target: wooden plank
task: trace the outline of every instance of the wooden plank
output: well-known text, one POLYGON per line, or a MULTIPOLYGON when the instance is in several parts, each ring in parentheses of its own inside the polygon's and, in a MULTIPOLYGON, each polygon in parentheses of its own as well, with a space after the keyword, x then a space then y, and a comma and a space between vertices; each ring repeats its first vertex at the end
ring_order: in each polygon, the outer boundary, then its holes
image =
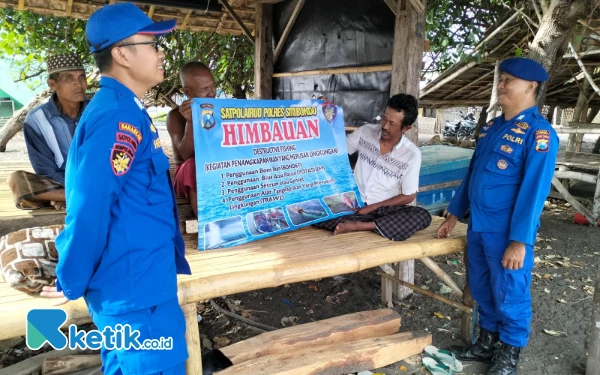
POLYGON ((186 326, 186 330, 185 337, 189 356, 186 362, 186 374, 202 374, 202 362, 200 340, 200 336, 198 324, 198 316, 196 302, 183 305, 182 308, 185 316, 186 326))
POLYGON ((38 373, 42 370, 42 364, 45 358, 50 358, 60 356, 72 355, 81 352, 80 350, 62 349, 64 350, 54 350, 41 354, 29 358, 6 368, 0 369, 0 375, 30 375, 38 373))
POLYGON ((556 126, 558 127, 554 127, 555 131, 559 134, 600 134, 600 128, 598 127, 572 127, 556 126))
POLYGON ((397 0, 384 0, 385 2, 395 15, 396 15, 397 9, 397 0))
POLYGON ((455 181, 450 181, 432 185, 422 186, 424 187, 419 187, 419 192, 423 192, 451 187, 458 186, 462 183, 462 180, 453 180, 455 181))
POLYGON ((359 372, 386 366, 409 357, 423 352, 424 348, 432 343, 432 336, 423 332, 406 332, 386 337, 366 339, 347 343, 321 346, 299 350, 295 352, 265 356, 238 364, 216 373, 216 375, 309 375, 326 374, 343 374, 359 372))
POLYGON ((257 4, 255 14, 255 66, 254 70, 255 84, 255 97, 258 99, 272 99, 272 93, 273 60, 272 37, 272 5, 264 4, 257 4))
POLYGON ((305 348, 350 342, 368 338, 387 336, 398 332, 401 322, 400 315, 392 309, 383 309, 372 311, 365 311, 333 318, 272 331, 257 336, 220 349, 235 365, 249 360, 268 355, 289 353, 305 348))
POLYGON ((305 0, 298 0, 298 1, 294 9, 290 19, 287 24, 278 43, 274 53, 273 61, 276 62, 283 48, 291 30, 297 19, 304 4, 305 0))
POLYGON ((392 65, 387 64, 385 65, 370 66, 358 67, 352 67, 338 68, 324 69, 295 72, 273 73, 272 78, 291 77, 318 75, 343 74, 367 73, 388 71, 392 70, 392 65))
POLYGON ((255 44, 255 42, 254 38, 249 30, 241 19, 230 5, 227 0, 220 0, 220 1, 227 10, 238 24, 243 31, 244 33, 253 44, 255 44))
POLYGON ((69 374, 76 371, 92 368, 103 364, 100 355, 69 355, 67 356, 61 356, 45 358, 42 363, 42 375, 60 375, 69 374))

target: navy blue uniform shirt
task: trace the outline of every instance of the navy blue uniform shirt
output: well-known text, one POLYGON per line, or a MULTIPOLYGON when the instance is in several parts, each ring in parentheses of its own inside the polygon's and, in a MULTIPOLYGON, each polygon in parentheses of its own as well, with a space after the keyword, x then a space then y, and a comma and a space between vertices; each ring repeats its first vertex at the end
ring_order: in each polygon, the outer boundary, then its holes
POLYGON ((509 232, 509 240, 521 242, 533 246, 535 242, 539 221, 554 173, 559 144, 558 136, 550 124, 538 111, 537 106, 529 108, 508 121, 500 116, 487 123, 481 130, 477 146, 467 174, 448 208, 449 212, 459 218, 464 216, 468 208, 471 208, 470 223, 473 232, 509 232))
POLYGON ((177 297, 177 273, 191 274, 190 268, 184 256, 185 250, 183 239, 180 233, 176 202, 169 173, 169 160, 162 150, 158 133, 141 102, 132 91, 113 78, 103 77, 100 81, 100 89, 88 105, 79 123, 68 155, 66 171, 66 195, 67 207, 66 226, 55 241, 59 257, 57 268, 57 290, 62 290, 68 299, 74 300, 83 296, 92 311, 102 314, 119 314, 159 305, 177 297))

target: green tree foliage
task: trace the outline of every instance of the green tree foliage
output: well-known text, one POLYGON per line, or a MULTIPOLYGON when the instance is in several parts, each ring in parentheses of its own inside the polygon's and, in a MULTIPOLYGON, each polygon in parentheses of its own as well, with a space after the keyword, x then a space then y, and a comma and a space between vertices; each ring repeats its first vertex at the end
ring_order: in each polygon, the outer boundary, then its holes
MULTIPOLYGON (((223 35, 212 32, 194 32, 182 30, 175 30, 159 40, 165 55, 165 80, 148 94, 149 104, 162 104, 173 105, 172 97, 176 94, 181 93, 178 72, 185 62, 194 60, 204 62, 212 69, 218 88, 228 95, 240 98, 245 98, 253 93, 253 82, 254 48, 251 42, 244 36, 223 35)), ((19 68, 20 76, 14 79, 25 80, 31 85, 45 85, 46 73, 45 59, 49 53, 78 52, 86 66, 91 86, 96 83, 97 71, 85 38, 85 28, 86 20, 74 19, 63 17, 43 16, 27 11, 22 12, 9 8, 0 9, 0 57, 12 61, 15 66, 19 68)))
MULTIPOLYGON (((466 59, 480 41, 486 30, 508 12, 513 12, 510 8, 512 2, 499 0, 476 0, 472 1, 462 0, 428 0, 426 20, 427 26, 427 37, 430 42, 430 50, 425 62, 423 74, 432 73, 438 73, 446 69, 462 58, 466 59)), ((479 55, 469 57, 477 59, 479 55)))

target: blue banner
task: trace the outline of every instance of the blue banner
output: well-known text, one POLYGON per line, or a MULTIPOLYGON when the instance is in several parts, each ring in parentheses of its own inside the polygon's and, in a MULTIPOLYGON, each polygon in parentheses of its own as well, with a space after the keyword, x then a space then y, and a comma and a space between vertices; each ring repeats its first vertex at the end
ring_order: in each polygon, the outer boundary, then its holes
POLYGON ((272 236, 351 213, 364 205, 362 201, 349 164, 342 108, 321 101, 195 99, 192 108, 198 191, 198 249, 205 250, 232 246, 272 236))

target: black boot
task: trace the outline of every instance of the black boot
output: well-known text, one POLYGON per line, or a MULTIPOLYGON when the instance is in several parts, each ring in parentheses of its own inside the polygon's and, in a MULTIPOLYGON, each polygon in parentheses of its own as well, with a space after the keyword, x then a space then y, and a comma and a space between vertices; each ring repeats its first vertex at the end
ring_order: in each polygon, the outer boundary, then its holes
POLYGON ((479 361, 484 362, 491 361, 493 357, 497 354, 500 347, 500 342, 498 333, 494 333, 486 330, 480 327, 479 337, 476 344, 469 346, 451 346, 450 351, 454 353, 457 359, 464 361, 479 361))
POLYGON ((498 353, 493 359, 493 364, 486 374, 487 375, 517 375, 517 368, 521 349, 510 345, 503 342, 501 348, 498 353))

